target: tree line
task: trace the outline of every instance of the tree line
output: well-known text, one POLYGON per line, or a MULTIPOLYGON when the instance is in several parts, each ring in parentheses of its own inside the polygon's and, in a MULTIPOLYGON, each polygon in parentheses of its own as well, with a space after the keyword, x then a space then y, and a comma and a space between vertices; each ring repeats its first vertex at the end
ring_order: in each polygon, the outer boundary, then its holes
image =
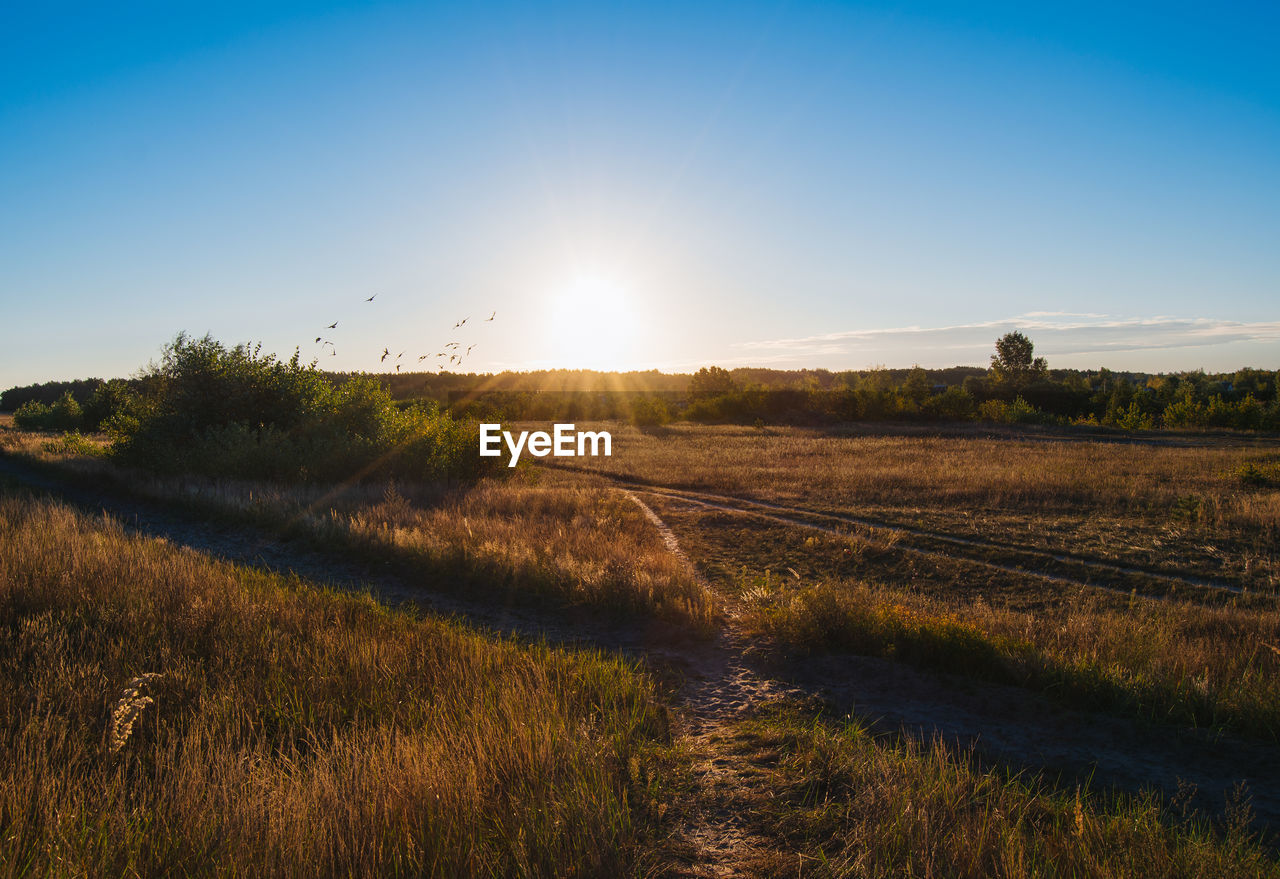
MULTIPOLYGON (((1128 430, 1213 428, 1280 431, 1280 371, 1249 368, 1215 375, 1201 371, 1157 374, 1050 368, 1025 335, 1016 331, 997 339, 989 367, 954 367, 946 369, 794 370, 706 367, 692 374, 555 370, 489 375, 447 373, 378 375, 325 373, 309 366, 310 376, 335 388, 374 386, 400 409, 427 406, 456 417, 493 421, 564 421, 619 420, 648 425, 684 420, 711 423, 820 424, 885 421, 960 422, 1105 426, 1128 430)), ((131 411, 155 395, 158 376, 152 372, 129 380, 56 382, 12 388, 0 395, 0 409, 14 412, 18 426, 55 430, 97 430, 110 428, 113 418, 127 427, 131 411)))

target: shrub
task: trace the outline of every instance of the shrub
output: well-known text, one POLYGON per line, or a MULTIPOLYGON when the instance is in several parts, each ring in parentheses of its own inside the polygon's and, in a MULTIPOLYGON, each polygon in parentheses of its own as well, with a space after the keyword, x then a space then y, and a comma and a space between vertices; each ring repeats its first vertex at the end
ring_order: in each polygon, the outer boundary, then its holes
POLYGON ((1264 461, 1260 462, 1246 462, 1236 470, 1236 476, 1242 484, 1253 487, 1280 487, 1280 461, 1264 461))
POLYGON ((671 418, 666 402, 661 397, 646 394, 636 397, 631 404, 631 422, 638 426, 655 426, 667 423, 671 418))
POLYGON ((1139 402, 1135 400, 1128 405, 1127 409, 1116 413, 1110 417, 1110 424, 1125 430, 1151 430, 1154 426, 1154 420, 1153 416, 1143 411, 1139 402))
POLYGON ((94 443, 87 439, 78 431, 69 431, 57 440, 50 440, 42 444, 43 450, 50 453, 89 457, 101 457, 105 451, 105 447, 94 443))
POLYGON ((398 408, 387 391, 369 377, 353 378, 336 387, 312 365, 301 365, 297 353, 287 362, 243 344, 229 349, 207 336, 197 340, 179 334, 148 377, 153 390, 149 399, 113 414, 108 425, 121 436, 115 452, 127 463, 149 470, 276 480, 327 480, 395 476, 418 479, 471 479, 496 468, 495 459, 479 458, 474 425, 455 421, 432 405, 398 408))
POLYGON ((999 400, 993 399, 984 401, 980 405, 978 411, 980 419, 984 421, 991 422, 1002 423, 1006 421, 1006 414, 1009 404, 999 400))
POLYGON ((69 431, 81 429, 83 422, 83 413, 80 405, 68 390, 52 404, 47 405, 36 401, 27 402, 18 408, 14 415, 14 425, 23 430, 69 431))
POLYGON ((971 420, 975 415, 975 403, 973 397, 961 388, 953 386, 947 388, 943 393, 932 397, 926 401, 926 409, 936 417, 946 420, 971 420))
POLYGON ((140 395, 128 381, 116 379, 98 385, 83 407, 83 428, 90 432, 109 429, 112 424, 122 423, 126 419, 136 419, 141 412, 143 403, 140 395))

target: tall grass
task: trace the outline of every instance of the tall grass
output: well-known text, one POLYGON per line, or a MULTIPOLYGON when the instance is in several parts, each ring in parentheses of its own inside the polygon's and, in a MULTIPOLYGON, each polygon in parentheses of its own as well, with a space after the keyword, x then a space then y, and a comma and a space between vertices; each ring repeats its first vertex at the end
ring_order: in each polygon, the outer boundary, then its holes
POLYGON ((841 651, 892 658, 919 666, 1037 689, 1077 707, 1134 714, 1158 721, 1194 726, 1212 726, 1271 741, 1280 740, 1280 621, 1275 612, 1182 603, 1144 602, 1125 608, 1103 603, 1081 590, 1059 605, 1028 612, 981 603, 960 606, 918 593, 855 581, 822 581, 798 585, 774 578, 761 578, 744 588, 747 624, 782 643, 808 651, 841 651))
MULTIPOLYGON (((1029 778, 981 769, 970 756, 936 741, 879 741, 855 723, 816 722, 781 709, 764 713, 747 725, 753 747, 773 749, 780 755, 769 780, 772 795, 760 803, 756 821, 784 839, 801 858, 802 875, 818 877, 947 876, 957 879, 997 877, 1235 877, 1280 875, 1280 866, 1248 831, 1248 804, 1235 802, 1222 827, 1214 828, 1202 819, 1185 816, 1153 795, 1117 796, 1057 792, 1029 778)), ((794 858, 759 865, 759 875, 797 876, 794 858)))
POLYGON ((324 547, 396 564, 431 588, 482 593, 516 601, 547 601, 579 606, 614 615, 646 614, 706 632, 720 613, 715 599, 682 560, 674 557, 637 507, 616 490, 598 486, 541 484, 535 471, 516 478, 450 486, 390 481, 327 485, 298 485, 241 480, 154 476, 124 469, 118 463, 82 448, 82 441, 65 442, 13 433, 0 434, 0 447, 66 475, 97 483, 108 482, 134 495, 190 507, 203 514, 228 517, 324 547))
POLYGON ((599 656, 494 640, 442 621, 384 609, 370 599, 323 591, 301 582, 219 562, 162 541, 129 537, 112 521, 90 518, 53 503, 0 496, 0 805, 0 875, 172 876, 503 875, 554 876, 628 873, 654 838, 658 790, 652 763, 667 745, 667 721, 649 682, 628 666, 599 656))

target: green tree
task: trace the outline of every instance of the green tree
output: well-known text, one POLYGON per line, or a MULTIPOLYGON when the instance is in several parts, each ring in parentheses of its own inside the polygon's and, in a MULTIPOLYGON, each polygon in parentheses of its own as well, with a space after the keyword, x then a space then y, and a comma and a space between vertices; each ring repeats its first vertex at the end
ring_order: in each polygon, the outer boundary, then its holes
POLYGON ((702 368, 690 378, 689 392, 692 397, 712 397, 732 393, 735 389, 735 384, 729 371, 717 366, 702 368))
POLYGON ((1008 387, 1018 388, 1047 377, 1047 365, 1044 357, 1033 357, 1034 345, 1028 337, 1019 331, 1014 331, 1006 334, 996 341, 996 353, 991 357, 990 376, 996 383, 1008 387))
POLYGON ((926 402, 932 394, 932 385, 926 371, 917 365, 907 375, 901 387, 902 396, 918 407, 926 402))

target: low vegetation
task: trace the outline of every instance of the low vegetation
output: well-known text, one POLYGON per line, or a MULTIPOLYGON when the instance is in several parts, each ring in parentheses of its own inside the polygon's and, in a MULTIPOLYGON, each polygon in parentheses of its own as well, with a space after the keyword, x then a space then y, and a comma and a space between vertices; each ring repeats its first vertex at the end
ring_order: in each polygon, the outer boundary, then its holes
POLYGON ((483 594, 504 603, 545 604, 586 609, 600 616, 620 618, 636 614, 660 618, 694 635, 709 633, 720 613, 717 601, 682 560, 673 556, 637 506, 617 490, 596 486, 543 484, 537 472, 521 468, 513 478, 458 485, 370 480, 339 486, 137 474, 107 454, 104 446, 74 435, 53 441, 9 431, 0 435, 0 448, 86 484, 113 484, 120 492, 260 528, 278 537, 302 540, 320 551, 344 553, 380 565, 392 565, 410 581, 438 591, 483 594))
POLYGON ((296 355, 286 361, 247 345, 225 346, 207 336, 196 340, 181 334, 165 349, 161 360, 133 382, 115 381, 100 384, 83 407, 69 390, 51 404, 29 399, 14 412, 14 425, 23 430, 106 431, 115 439, 110 454, 129 466, 146 471, 295 482, 353 480, 394 477, 422 480, 472 480, 499 469, 493 459, 480 459, 474 452, 475 426, 456 420, 431 404, 399 406, 372 377, 353 377, 338 384, 296 355))
POLYGON ((737 495, 821 512, 848 513, 889 524, 1049 551, 1066 551, 1111 562, 1196 575, 1265 593, 1280 590, 1280 490, 1268 481, 1280 459, 1270 444, 1205 440, 1201 442, 1136 444, 1017 434, 958 433, 947 435, 719 426, 672 425, 657 433, 628 428, 614 429, 614 456, 590 460, 590 470, 638 482, 737 495))
MULTIPOLYGON (((981 768, 973 758, 936 740, 925 744, 913 739, 877 739, 855 722, 817 721, 786 707, 773 707, 745 724, 742 747, 775 755, 766 780, 772 795, 756 804, 756 822, 801 856, 802 875, 818 877, 946 876, 951 877, 1167 877, 1280 876, 1280 866, 1250 832, 1248 803, 1236 801, 1216 828, 1151 795, 1123 796, 1057 791, 1034 779, 981 768)), ((757 866, 760 875, 797 876, 794 857, 757 866)))
POLYGON ((842 651, 888 658, 935 670, 1035 689, 1076 707, 1131 714, 1155 721, 1195 727, 1214 727, 1269 741, 1280 741, 1280 617, 1274 612, 1135 599, 1128 607, 1116 607, 1079 592, 1060 604, 1025 613, 989 605, 949 602, 900 589, 851 581, 801 584, 786 577, 763 577, 742 585, 748 625, 786 645, 805 651, 842 651))
POLYGON ((214 560, 160 541, 127 536, 112 520, 90 518, 48 501, 6 496, 0 502, 0 764, 0 875, 279 876, 358 875, 620 875, 639 869, 656 836, 662 792, 654 761, 667 758, 667 719, 649 683, 628 666, 588 652, 571 653, 488 638, 450 624, 214 560))
POLYGON ((615 615, 641 613, 708 629, 717 614, 716 603, 683 562, 671 554, 637 507, 618 492, 595 487, 545 487, 523 480, 486 482, 445 492, 392 484, 358 486, 337 490, 223 482, 159 479, 134 488, 153 498, 190 504, 216 515, 229 515, 312 541, 319 547, 346 549, 376 561, 398 562, 405 571, 442 590, 479 589, 507 601, 549 600, 615 615))

